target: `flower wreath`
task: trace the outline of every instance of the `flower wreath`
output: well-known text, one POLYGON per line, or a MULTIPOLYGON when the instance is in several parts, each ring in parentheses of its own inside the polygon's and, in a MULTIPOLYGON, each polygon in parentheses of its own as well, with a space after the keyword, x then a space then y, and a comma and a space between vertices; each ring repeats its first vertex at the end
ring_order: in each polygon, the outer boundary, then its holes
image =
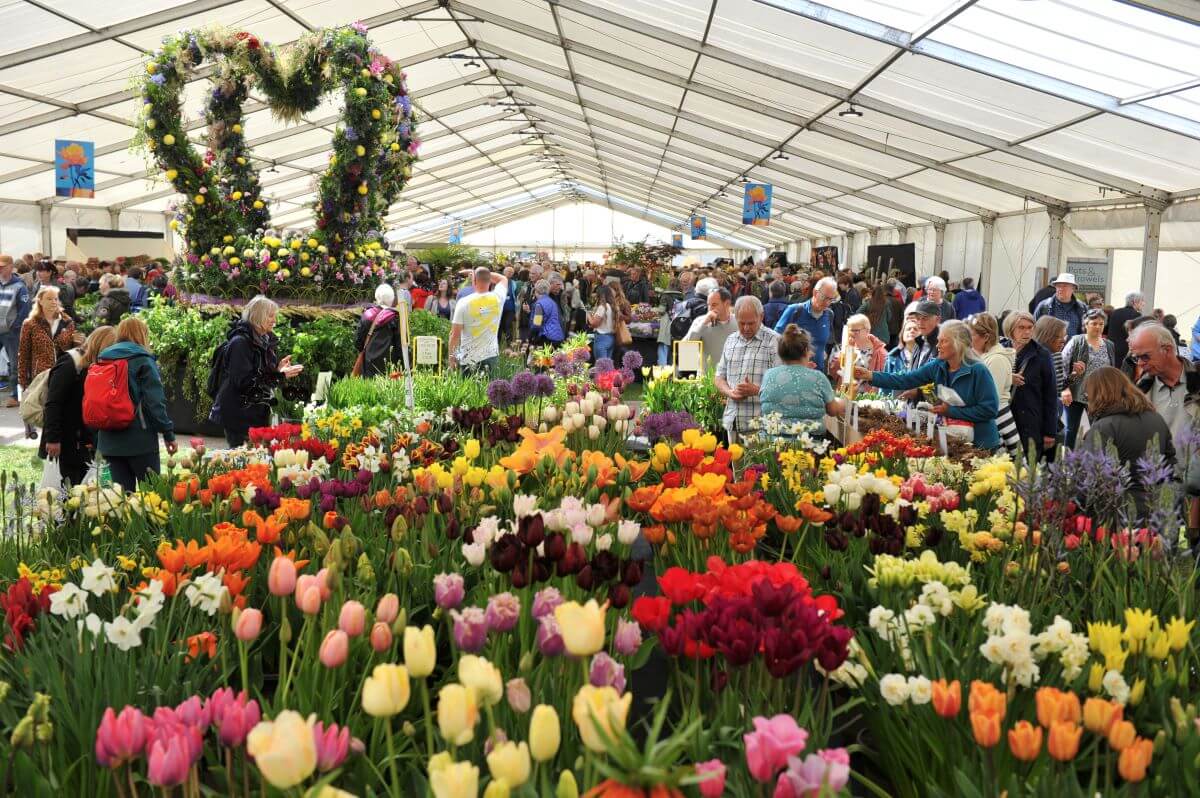
POLYGON ((250 295, 260 292, 285 295, 351 298, 398 271, 383 242, 383 217, 409 178, 418 147, 412 105, 401 69, 372 46, 362 24, 315 31, 281 52, 248 33, 215 28, 183 32, 165 40, 138 81, 143 100, 138 141, 185 199, 176 206, 171 228, 183 231, 189 249, 177 268, 177 279, 185 287, 222 296, 250 295), (291 122, 316 109, 325 94, 340 87, 344 94, 344 112, 335 132, 328 168, 319 177, 313 210, 317 228, 303 236, 284 238, 271 229, 269 212, 243 126, 244 105, 252 89, 263 97, 276 117, 291 122), (187 137, 180 100, 189 77, 196 75, 208 59, 212 89, 206 101, 207 149, 202 156, 187 137))

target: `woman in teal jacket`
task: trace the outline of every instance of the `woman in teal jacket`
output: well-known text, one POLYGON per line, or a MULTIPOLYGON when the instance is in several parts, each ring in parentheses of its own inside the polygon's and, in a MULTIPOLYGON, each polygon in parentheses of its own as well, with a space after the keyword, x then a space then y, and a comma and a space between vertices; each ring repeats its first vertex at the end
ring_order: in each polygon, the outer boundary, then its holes
POLYGON ((168 453, 175 454, 173 423, 168 414, 160 375, 156 360, 149 350, 147 325, 135 316, 122 320, 117 328, 117 342, 101 351, 99 360, 128 360, 130 396, 135 408, 135 416, 131 426, 118 430, 99 430, 97 434, 97 449, 109 465, 112 478, 127 491, 135 491, 139 480, 160 471, 160 459, 158 437, 161 432, 168 453))
POLYGON ((974 430, 973 444, 977 449, 996 450, 1001 443, 996 423, 1000 405, 995 385, 986 366, 977 360, 971 347, 970 330, 964 322, 951 320, 940 324, 937 342, 937 357, 915 370, 897 374, 871 371, 857 366, 854 373, 858 379, 866 380, 877 387, 903 390, 917 388, 930 383, 951 388, 962 398, 963 406, 950 406, 943 402, 933 406, 933 411, 948 418, 972 422, 974 430))

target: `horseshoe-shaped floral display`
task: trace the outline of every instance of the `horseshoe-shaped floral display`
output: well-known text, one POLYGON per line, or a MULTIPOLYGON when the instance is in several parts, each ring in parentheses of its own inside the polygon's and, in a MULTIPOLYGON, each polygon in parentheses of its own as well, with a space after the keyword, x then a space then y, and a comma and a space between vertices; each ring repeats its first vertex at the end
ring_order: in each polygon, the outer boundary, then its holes
POLYGON ((261 291, 276 296, 299 296, 334 301, 362 297, 374 285, 397 271, 383 240, 383 217, 409 178, 418 147, 412 106, 401 69, 371 46, 363 24, 314 32, 281 51, 249 34, 214 28, 180 33, 165 40, 139 80, 143 102, 139 138, 170 182, 184 196, 170 225, 184 235, 188 250, 176 269, 182 287, 218 296, 247 296, 261 291), (271 229, 269 212, 243 123, 243 107, 252 91, 263 98, 276 117, 292 123, 316 108, 325 94, 338 90, 344 92, 345 110, 335 132, 328 167, 319 178, 313 212, 317 228, 303 235, 283 236, 271 229), (205 105, 208 150, 202 155, 187 137, 181 99, 187 83, 209 62, 212 87, 205 105))

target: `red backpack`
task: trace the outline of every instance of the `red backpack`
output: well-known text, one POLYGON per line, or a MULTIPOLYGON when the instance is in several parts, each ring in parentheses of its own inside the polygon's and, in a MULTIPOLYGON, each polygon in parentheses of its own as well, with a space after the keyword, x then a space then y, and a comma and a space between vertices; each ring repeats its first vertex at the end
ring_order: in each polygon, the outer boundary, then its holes
POLYGON ((99 430, 124 430, 132 424, 135 414, 135 408, 129 388, 129 365, 126 359, 98 360, 89 368, 84 382, 83 419, 86 426, 99 430))

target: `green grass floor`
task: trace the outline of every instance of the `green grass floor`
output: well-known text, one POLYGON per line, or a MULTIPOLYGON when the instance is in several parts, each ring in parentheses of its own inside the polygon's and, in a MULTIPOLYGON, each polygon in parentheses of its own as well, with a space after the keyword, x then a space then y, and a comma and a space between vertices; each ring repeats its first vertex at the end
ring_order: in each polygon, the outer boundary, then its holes
POLYGON ((35 447, 12 445, 0 446, 0 472, 11 474, 16 473, 16 479, 19 483, 36 485, 41 482, 43 462, 37 458, 37 451, 35 447))

